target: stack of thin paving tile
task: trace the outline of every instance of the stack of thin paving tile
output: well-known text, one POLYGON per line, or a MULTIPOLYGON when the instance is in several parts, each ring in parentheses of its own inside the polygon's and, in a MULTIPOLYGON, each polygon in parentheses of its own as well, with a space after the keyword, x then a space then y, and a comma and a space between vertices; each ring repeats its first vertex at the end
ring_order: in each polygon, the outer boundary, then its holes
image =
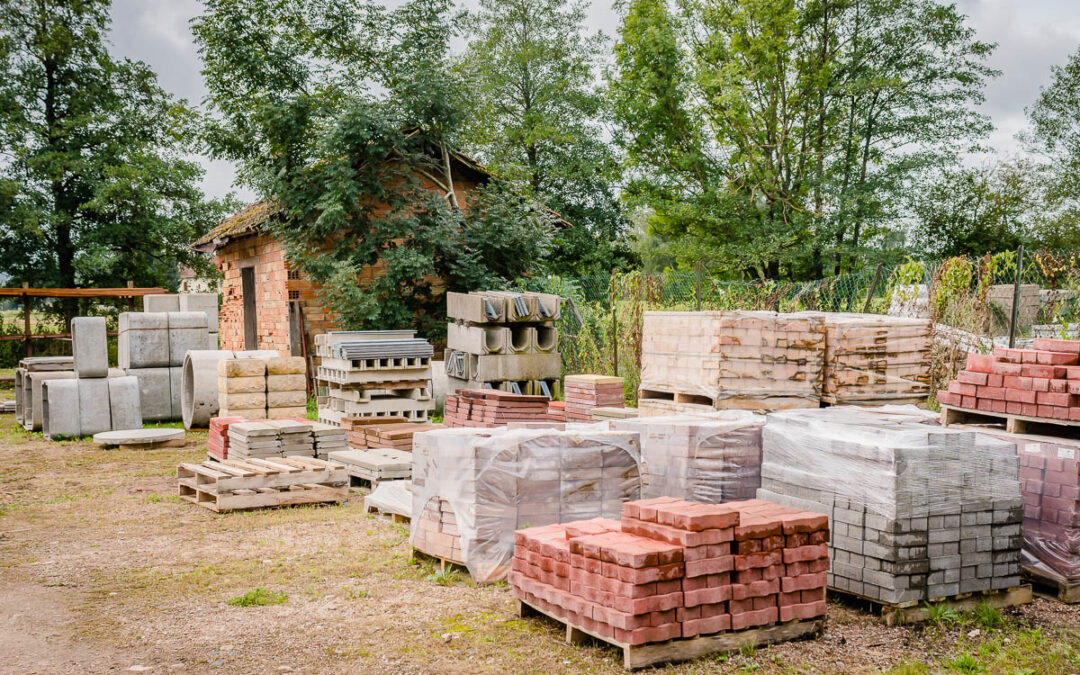
POLYGON ((255 422, 231 423, 228 428, 229 448, 229 459, 259 458, 281 456, 281 443, 279 439, 279 429, 265 422, 255 422))
POLYGON ((336 451, 329 453, 329 459, 345 466, 351 476, 371 482, 373 488, 381 481, 387 480, 408 479, 411 475, 412 453, 389 448, 369 448, 363 450, 353 449, 336 451))
POLYGON ((306 421, 301 422, 287 419, 271 419, 265 421, 265 424, 278 430, 278 437, 280 448, 280 455, 285 456, 315 456, 311 423, 306 421))
POLYGON ((368 448, 388 448, 411 452, 413 448, 413 434, 448 428, 441 424, 401 423, 385 425, 378 424, 365 426, 366 444, 368 448))
POLYGON ((564 401, 556 401, 554 400, 549 402, 548 407, 548 420, 557 423, 565 423, 567 419, 566 405, 564 401))
POLYGON ((841 313, 824 314, 826 323, 823 399, 832 404, 866 402, 915 402, 929 395, 930 371, 930 354, 932 346, 932 322, 928 319, 895 317, 884 315, 841 313))
POLYGON ((823 365, 825 353, 825 318, 819 313, 785 314, 761 311, 710 312, 665 312, 645 312, 643 327, 641 380, 639 406, 643 414, 652 414, 652 400, 660 403, 658 414, 697 412, 702 408, 774 410, 780 409, 818 407, 821 393, 823 365), (679 409, 667 410, 672 404, 679 409))
POLYGON ((826 614, 825 587, 828 564, 828 521, 825 516, 756 500, 715 506, 664 498, 625 503, 621 522, 602 519, 529 528, 515 532, 515 549, 509 581, 513 594, 524 602, 573 625, 622 644, 636 645, 713 634, 782 622, 818 619, 826 614))
POLYGON ((641 441, 644 493, 646 497, 670 496, 706 503, 720 503, 754 498, 760 485, 762 447, 761 432, 766 418, 748 411, 714 411, 706 416, 662 416, 610 421, 611 429, 639 432, 641 441))
POLYGON ((310 422, 315 458, 326 459, 330 453, 350 449, 345 430, 334 425, 310 422))
POLYGON ((447 394, 444 410, 444 424, 448 427, 482 427, 491 428, 505 425, 511 422, 548 422, 549 399, 545 396, 537 396, 514 394, 491 389, 461 390, 456 394, 447 394))
POLYGON ((348 443, 351 448, 362 449, 367 447, 367 440, 366 427, 373 425, 389 425, 410 423, 405 417, 380 417, 376 418, 344 417, 341 421, 341 428, 345 430, 348 443))
POLYGON ((599 407, 591 409, 592 420, 597 421, 638 418, 639 412, 637 408, 620 407, 599 407))
POLYGON ((412 546, 425 553, 466 565, 477 582, 496 581, 505 577, 513 550, 513 529, 595 517, 618 517, 624 501, 640 497, 638 434, 630 432, 606 431, 585 427, 571 431, 543 429, 446 429, 415 435, 413 453, 413 495, 412 546), (459 538, 439 536, 451 515, 459 538))
POLYGON ((433 350, 429 342, 415 337, 415 331, 350 331, 329 333, 315 336, 316 354, 322 360, 317 372, 319 421, 339 425, 347 417, 403 417, 412 421, 425 421, 434 407, 434 400, 431 394, 431 362, 433 350))
POLYGON ((228 459, 229 455, 229 444, 230 440, 228 434, 229 426, 234 423, 245 422, 250 421, 245 418, 239 417, 215 417, 210 419, 207 443, 208 454, 220 460, 228 459))
POLYGON ((970 431, 941 428, 911 421, 915 416, 891 415, 864 408, 839 407, 816 410, 786 411, 770 414, 764 430, 760 498, 829 514, 832 522, 832 563, 829 586, 883 603, 902 603, 1012 587, 1018 585, 1023 511, 1015 445, 970 431))
POLYGON ((592 422, 591 410, 598 407, 623 407, 625 398, 623 377, 582 374, 580 375, 567 375, 564 379, 564 390, 566 421, 579 422, 592 422))

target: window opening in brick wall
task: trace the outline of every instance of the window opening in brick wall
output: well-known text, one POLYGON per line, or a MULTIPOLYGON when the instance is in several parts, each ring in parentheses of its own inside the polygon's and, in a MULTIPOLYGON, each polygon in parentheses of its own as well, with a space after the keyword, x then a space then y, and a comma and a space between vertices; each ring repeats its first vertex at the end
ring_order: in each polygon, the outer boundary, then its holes
POLYGON ((300 300, 300 291, 296 290, 290 290, 288 293, 288 298, 291 300, 300 300))
POLYGON ((287 280, 300 280, 300 274, 298 270, 294 270, 290 269, 287 274, 287 280))

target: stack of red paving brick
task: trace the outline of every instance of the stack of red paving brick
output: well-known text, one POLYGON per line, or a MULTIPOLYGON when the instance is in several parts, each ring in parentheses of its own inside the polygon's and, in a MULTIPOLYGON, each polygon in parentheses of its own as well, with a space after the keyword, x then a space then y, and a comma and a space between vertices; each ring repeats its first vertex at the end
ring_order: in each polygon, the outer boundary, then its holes
POLYGON ((246 418, 232 416, 234 417, 215 417, 210 419, 209 426, 207 445, 209 455, 220 460, 228 459, 229 440, 228 431, 230 425, 234 423, 248 422, 246 418))
POLYGON ((597 407, 623 407, 625 398, 623 378, 619 377, 585 374, 567 375, 564 380, 564 392, 566 421, 575 422, 593 422, 591 410, 597 407))
POLYGON ((567 420, 566 405, 564 401, 553 401, 555 400, 549 402, 548 409, 548 421, 559 423, 565 423, 567 420))
POLYGON ((444 411, 444 425, 448 427, 474 427, 491 428, 505 425, 511 422, 549 422, 548 413, 549 398, 545 396, 535 395, 520 395, 492 389, 483 389, 469 390, 465 389, 446 396, 444 411))
POLYGON ((1062 420, 1080 421, 1080 341, 1049 339, 1036 339, 1032 349, 1014 349, 998 348, 990 355, 968 354, 966 366, 949 385, 948 391, 938 391, 938 401, 945 405, 990 413, 1017 415, 1062 420))
POLYGON ((709 505, 662 497, 625 503, 622 521, 598 519, 519 530, 515 534, 515 551, 509 581, 514 592, 523 602, 594 634, 625 644, 635 645, 825 616, 826 572, 828 568, 828 517, 757 500, 709 505))

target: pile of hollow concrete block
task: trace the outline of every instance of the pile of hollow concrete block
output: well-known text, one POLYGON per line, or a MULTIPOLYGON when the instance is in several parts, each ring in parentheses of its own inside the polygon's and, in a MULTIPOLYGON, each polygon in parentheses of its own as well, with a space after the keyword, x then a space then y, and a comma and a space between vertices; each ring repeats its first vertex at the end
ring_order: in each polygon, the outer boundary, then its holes
POLYGON ((488 291, 469 293, 447 293, 447 315, 453 322, 448 325, 445 365, 448 377, 448 390, 493 388, 520 394, 557 396, 561 371, 561 360, 555 323, 560 318, 561 297, 549 294, 488 291))
POLYGON ((203 311, 171 312, 124 312, 119 315, 118 350, 118 365, 125 373, 138 379, 142 405, 142 418, 147 421, 162 421, 182 419, 181 391, 184 360, 188 351, 207 349, 207 317, 203 311))
POLYGON ((15 371, 16 422, 28 431, 40 430, 42 425, 42 382, 52 379, 75 379, 73 356, 49 356, 47 357, 28 357, 20 360, 15 371))
POLYGON ((142 425, 139 380, 130 376, 112 376, 108 365, 106 320, 102 317, 76 317, 71 324, 75 379, 51 379, 42 383, 41 419, 43 432, 46 438, 53 439, 87 436, 106 431, 140 429, 142 425))
POLYGON ((1019 584, 1023 508, 1015 445, 972 431, 941 428, 859 408, 831 408, 816 410, 792 410, 769 414, 763 433, 763 454, 759 498, 828 514, 832 522, 830 587, 884 603, 901 603, 1011 587, 1019 584))
POLYGON ((144 296, 143 305, 144 312, 155 313, 182 312, 203 312, 207 318, 207 329, 208 333, 206 345, 197 348, 202 349, 217 350, 219 343, 219 310, 218 295, 214 293, 184 293, 180 294, 167 294, 144 296))

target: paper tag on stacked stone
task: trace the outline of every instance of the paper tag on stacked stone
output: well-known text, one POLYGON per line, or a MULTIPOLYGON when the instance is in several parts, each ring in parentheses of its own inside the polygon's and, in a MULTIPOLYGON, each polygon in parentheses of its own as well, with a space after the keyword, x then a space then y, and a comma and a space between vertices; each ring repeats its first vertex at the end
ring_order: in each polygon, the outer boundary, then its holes
POLYGON ((281 456, 303 456, 314 457, 315 454, 310 422, 301 422, 285 419, 278 419, 274 420, 265 420, 264 424, 277 429, 281 456))
POLYGON ((375 486, 379 481, 388 480, 406 479, 411 476, 412 458, 411 453, 389 448, 371 448, 364 450, 347 450, 331 452, 328 458, 332 461, 345 465, 352 476, 371 482, 375 486))
POLYGON ((832 404, 899 401, 916 402, 926 397, 929 392, 932 339, 932 322, 928 319, 895 317, 869 314, 826 313, 825 317, 826 327, 823 399, 832 404))
POLYGON ((266 360, 267 417, 271 419, 285 419, 306 415, 307 396, 306 361, 301 355, 293 357, 274 357, 266 360))
POLYGON ((447 293, 447 315, 452 320, 447 329, 447 348, 444 358, 448 379, 448 390, 452 393, 459 390, 489 388, 521 394, 542 395, 552 398, 558 395, 561 358, 558 352, 557 330, 554 323, 560 317, 562 299, 555 295, 527 292, 488 291, 469 293, 447 293))
POLYGON ((787 411, 770 414, 764 430, 760 498, 829 514, 832 524, 830 587, 889 605, 1013 587, 1019 583, 1015 565, 1019 562, 1021 543, 1020 523, 1023 512, 1015 445, 970 431, 942 429, 875 413, 872 409, 838 407, 812 411, 787 411))
POLYGON ((569 431, 530 429, 445 429, 416 434, 413 440, 413 507, 412 545, 420 551, 466 565, 476 582, 502 580, 508 570, 513 549, 513 530, 521 527, 603 516, 616 517, 621 513, 622 502, 640 497, 638 434, 634 433, 598 430, 591 426, 569 431), (447 547, 437 546, 444 538, 427 539, 427 534, 446 532, 437 519, 451 516, 461 539, 452 546, 462 552, 459 558, 447 553, 447 547), (448 505, 433 507, 443 501, 448 505))
POLYGON ((281 456, 281 445, 278 428, 266 422, 242 422, 230 424, 228 429, 229 447, 229 459, 261 458, 281 456))
POLYGON ((760 485, 761 446, 761 431, 765 421, 764 417, 747 411, 713 411, 707 416, 666 416, 610 421, 612 429, 639 432, 641 438, 643 483, 645 497, 667 496, 707 503, 717 503, 754 498, 760 485))
POLYGON ((412 423, 404 417, 344 417, 341 421, 341 428, 345 430, 349 445, 353 448, 362 449, 367 447, 366 427, 372 425, 388 425, 412 423))
POLYGON ((222 360, 217 363, 218 373, 219 417, 245 417, 253 419, 264 419, 266 415, 266 359, 235 358, 222 360))
POLYGON ((591 411, 598 407, 622 407, 624 403, 624 378, 598 375, 581 374, 583 375, 567 375, 564 379, 564 392, 566 416, 568 421, 592 421, 591 411))
POLYGON ((449 427, 464 426, 493 428, 512 422, 547 422, 549 400, 544 396, 531 396, 514 394, 491 389, 479 390, 460 390, 457 395, 448 395, 444 410, 444 424, 449 427))
POLYGON ((228 429, 231 424, 250 421, 245 418, 239 417, 213 417, 209 422, 207 446, 208 450, 208 454, 220 460, 228 459, 229 455, 229 442, 228 429))
POLYGON ((643 323, 641 380, 639 410, 652 412, 651 401, 667 402, 678 407, 671 413, 697 412, 703 407, 767 410, 817 407, 820 399, 825 347, 825 321, 820 313, 732 312, 646 312, 643 323))

